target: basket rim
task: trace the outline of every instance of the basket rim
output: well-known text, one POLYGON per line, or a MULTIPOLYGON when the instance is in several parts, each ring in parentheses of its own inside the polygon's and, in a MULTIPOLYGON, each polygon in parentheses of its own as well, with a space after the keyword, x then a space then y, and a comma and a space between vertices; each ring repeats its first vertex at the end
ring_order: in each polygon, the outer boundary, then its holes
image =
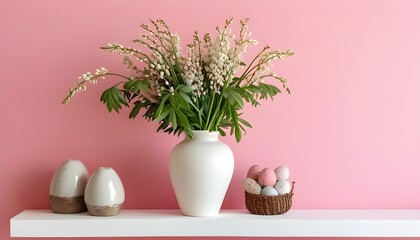
POLYGON ((246 194, 250 196, 249 197, 259 198, 270 199, 282 198, 290 196, 291 197, 295 194, 291 192, 289 193, 287 193, 283 195, 276 195, 272 196, 259 194, 255 194, 249 193, 245 191, 246 194))
POLYGON ((294 194, 293 190, 294 192, 295 180, 294 182, 293 180, 291 189, 290 193, 288 193, 281 195, 277 195, 271 196, 267 195, 257 194, 250 193, 245 191, 245 193, 251 196, 251 197, 260 198, 274 199, 277 198, 286 197, 290 195, 291 198, 294 194))

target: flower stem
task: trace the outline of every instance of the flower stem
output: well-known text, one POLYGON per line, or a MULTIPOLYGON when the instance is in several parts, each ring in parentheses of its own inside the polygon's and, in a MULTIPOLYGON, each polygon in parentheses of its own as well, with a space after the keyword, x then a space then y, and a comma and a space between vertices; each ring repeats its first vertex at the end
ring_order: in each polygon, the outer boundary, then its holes
POLYGON ((213 90, 211 102, 208 114, 207 116, 208 116, 206 121, 205 130, 211 130, 207 127, 209 126, 209 121, 211 117, 211 114, 214 102, 215 94, 215 93, 213 90))
POLYGON ((262 53, 268 49, 270 48, 267 45, 266 48, 265 46, 261 52, 260 50, 260 52, 251 62, 248 66, 246 70, 243 73, 240 78, 243 79, 245 79, 243 78, 247 75, 247 71, 251 68, 252 65, 262 53))
POLYGON ((113 73, 107 73, 103 75, 103 76, 107 75, 105 76, 120 76, 118 77, 124 78, 128 80, 132 80, 131 79, 125 76, 119 74, 113 73))
POLYGON ((217 130, 217 126, 218 124, 213 125, 214 120, 220 115, 219 113, 221 104, 223 97, 221 94, 217 105, 216 111, 213 115, 209 125, 209 130, 217 130))
MULTIPOLYGON (((222 112, 220 113, 218 118, 215 124, 215 126, 216 126, 218 127, 222 119, 225 114, 226 103, 225 103, 222 109, 222 112)), ((219 128, 215 129, 218 130, 218 129, 219 128)))

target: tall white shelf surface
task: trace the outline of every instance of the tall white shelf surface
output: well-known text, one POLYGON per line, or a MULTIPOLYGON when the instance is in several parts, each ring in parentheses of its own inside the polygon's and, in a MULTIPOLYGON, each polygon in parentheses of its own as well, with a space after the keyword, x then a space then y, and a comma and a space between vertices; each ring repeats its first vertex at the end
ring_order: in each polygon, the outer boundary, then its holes
POLYGON ((254 237, 420 237, 420 210, 292 210, 283 215, 267 216, 253 215, 244 210, 222 210, 219 215, 212 217, 192 217, 182 216, 178 210, 123 210, 120 215, 112 217, 96 217, 90 216, 86 213, 76 214, 55 214, 48 210, 26 210, 11 219, 11 237, 127 237, 188 236, 217 236, 254 237))

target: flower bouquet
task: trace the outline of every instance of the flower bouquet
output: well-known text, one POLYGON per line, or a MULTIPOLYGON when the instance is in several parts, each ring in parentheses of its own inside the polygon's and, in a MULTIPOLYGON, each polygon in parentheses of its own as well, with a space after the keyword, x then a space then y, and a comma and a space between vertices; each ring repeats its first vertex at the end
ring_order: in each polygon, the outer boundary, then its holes
POLYGON ((273 60, 286 58, 293 55, 293 51, 271 51, 269 46, 264 47, 248 65, 243 60, 243 55, 249 45, 256 45, 257 41, 251 38, 251 34, 248 30, 247 18, 240 21, 239 35, 235 36, 230 28, 233 19, 226 20, 224 27, 216 27, 216 34, 213 38, 208 32, 202 38, 195 32, 192 43, 188 45, 185 53, 181 53, 180 40, 178 35, 171 32, 164 20, 150 20, 150 26, 142 23, 141 28, 146 32, 137 39, 133 39, 133 43, 139 44, 140 48, 125 47, 119 44, 111 43, 101 48, 109 52, 115 52, 123 56, 123 63, 129 73, 125 75, 111 72, 103 67, 99 68, 93 73, 88 72, 80 76, 75 87, 70 89, 63 103, 67 104, 77 92, 82 92, 86 91, 87 84, 94 84, 108 77, 115 77, 123 80, 113 85, 102 93, 100 100, 107 106, 109 112, 114 111, 119 112, 122 106, 131 107, 129 118, 135 118, 143 108, 143 118, 159 122, 158 130, 179 135, 183 132, 190 138, 195 130, 219 131, 222 136, 226 135, 225 129, 230 130, 230 135, 234 134, 238 143, 241 139, 246 127, 250 128, 251 124, 241 117, 245 101, 257 107, 261 99, 272 98, 282 91, 274 85, 266 83, 265 80, 271 78, 279 81, 281 86, 286 92, 290 93, 286 79, 275 74, 269 70, 273 60))

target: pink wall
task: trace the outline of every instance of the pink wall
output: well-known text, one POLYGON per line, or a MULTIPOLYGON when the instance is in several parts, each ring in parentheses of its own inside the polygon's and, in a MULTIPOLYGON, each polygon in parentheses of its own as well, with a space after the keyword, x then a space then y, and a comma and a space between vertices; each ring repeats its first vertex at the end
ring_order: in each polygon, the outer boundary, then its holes
MULTIPOLYGON (((139 24, 150 18, 164 18, 181 37, 184 44, 190 42, 193 31, 197 29, 202 32, 213 31, 216 24, 223 24, 224 19, 232 16, 236 19, 251 17, 250 28, 261 47, 267 44, 277 48, 294 50, 297 55, 274 67, 290 80, 292 95, 283 95, 257 109, 246 108, 246 117, 254 126, 239 145, 230 137, 224 139, 233 149, 236 159, 235 173, 224 203, 224 208, 245 208, 241 183, 249 166, 256 163, 267 166, 288 165, 292 173, 291 178, 297 182, 294 209, 394 209, 420 208, 420 150, 420 83, 418 70, 420 65, 420 2, 405 0, 358 0, 336 1, 330 0, 252 1, 236 0, 190 1, 102 1, 2 0, 0 4, 0 202, 0 239, 7 239, 9 235, 9 219, 24 209, 48 209, 48 185, 53 172, 66 158, 82 159, 91 172, 99 166, 112 166, 120 175, 126 187, 126 208, 176 208, 177 204, 168 177, 168 154, 179 138, 155 132, 157 125, 141 119, 128 120, 126 111, 121 114, 108 114, 106 108, 98 100, 106 85, 98 85, 89 89, 87 94, 80 95, 68 106, 61 105, 61 100, 78 75, 104 65, 113 71, 122 69, 118 56, 102 52, 99 47, 109 42, 127 43, 139 33, 139 24)), ((248 58, 260 48, 249 50, 248 58)))

